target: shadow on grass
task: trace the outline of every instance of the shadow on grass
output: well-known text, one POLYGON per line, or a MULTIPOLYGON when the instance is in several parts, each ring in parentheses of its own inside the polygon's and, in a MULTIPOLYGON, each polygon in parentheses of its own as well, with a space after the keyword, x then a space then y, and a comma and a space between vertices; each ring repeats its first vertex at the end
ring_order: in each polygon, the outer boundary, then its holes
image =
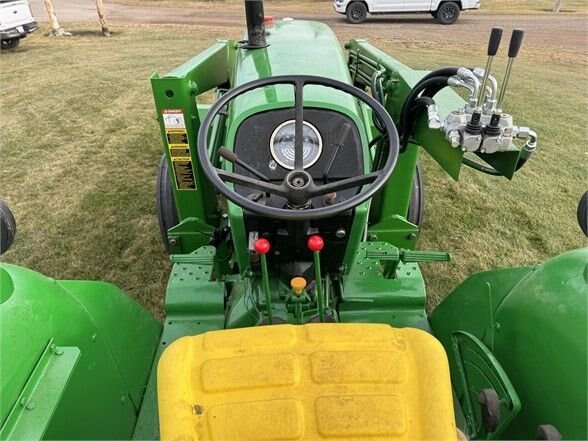
MULTIPOLYGON (((446 29, 454 29, 460 25, 465 25, 475 23, 479 17, 474 15, 466 14, 462 15, 454 24, 447 26, 440 24, 430 13, 414 14, 401 14, 393 15, 382 14, 368 15, 367 20, 363 23, 358 25, 347 23, 345 16, 343 15, 325 18, 321 17, 321 21, 326 23, 339 25, 342 24, 356 27, 360 29, 371 24, 406 25, 437 25, 441 28, 446 29)), ((308 16, 311 21, 317 17, 308 16)))
POLYGON ((95 30, 85 29, 79 30, 73 29, 75 30, 70 30, 74 37, 98 37, 107 39, 113 37, 118 36, 124 33, 124 31, 120 31, 118 30, 114 31, 110 30, 110 37, 107 37, 103 35, 101 30, 97 29, 95 30))
MULTIPOLYGON (((347 23, 344 15, 325 18, 321 18, 321 21, 326 22, 330 22, 340 24, 346 24, 360 28, 363 26, 369 26, 370 23, 379 24, 397 24, 401 25, 406 24, 432 24, 436 23, 436 20, 428 14, 423 14, 422 17, 416 17, 412 16, 410 17, 379 15, 370 15, 365 22, 358 25, 347 23)), ((316 17, 309 16, 308 19, 311 20, 316 19, 316 17)), ((300 19, 306 18, 301 16, 300 19)))
POLYGON ((551 9, 549 8, 542 8, 544 9, 539 9, 539 11, 544 12, 557 14, 560 13, 574 13, 579 12, 578 10, 568 9, 562 9, 557 13, 551 9))

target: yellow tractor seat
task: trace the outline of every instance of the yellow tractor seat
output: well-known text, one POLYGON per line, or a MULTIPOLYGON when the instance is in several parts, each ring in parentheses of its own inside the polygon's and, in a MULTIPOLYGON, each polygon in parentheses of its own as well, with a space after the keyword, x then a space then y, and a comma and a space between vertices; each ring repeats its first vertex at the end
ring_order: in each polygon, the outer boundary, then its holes
POLYGON ((336 324, 279 325, 216 331, 177 340, 164 351, 158 366, 158 400, 161 437, 162 441, 231 440, 398 440, 455 440, 457 436, 454 416, 448 364, 444 349, 434 337, 423 331, 410 328, 398 329, 378 324, 336 324))

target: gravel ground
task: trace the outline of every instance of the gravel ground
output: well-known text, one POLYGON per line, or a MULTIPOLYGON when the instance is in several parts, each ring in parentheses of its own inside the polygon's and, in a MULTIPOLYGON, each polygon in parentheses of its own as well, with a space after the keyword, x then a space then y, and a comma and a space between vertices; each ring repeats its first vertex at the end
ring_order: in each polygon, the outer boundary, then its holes
MULTIPOLYGON (((266 13, 273 14, 278 18, 287 15, 296 18, 318 20, 326 23, 339 34, 361 35, 366 38, 380 38, 407 41, 429 41, 433 38, 441 44, 449 44, 477 42, 479 34, 481 39, 485 40, 491 26, 501 25, 509 35, 511 29, 518 27, 526 29, 525 48, 551 50, 556 49, 585 56, 588 51, 588 17, 584 14, 548 13, 528 15, 480 12, 472 11, 464 12, 456 24, 449 26, 440 26, 428 15, 411 15, 373 16, 363 25, 350 25, 345 22, 344 16, 334 13, 329 3, 317 3, 310 6, 313 10, 306 10, 294 2, 290 11, 285 3, 266 3, 266 13)), ((149 7, 105 2, 108 19, 111 23, 140 24, 178 24, 222 27, 244 25, 244 14, 236 4, 211 3, 202 8, 149 7)), ((63 22, 80 22, 97 20, 93 0, 53 0, 58 17, 63 22)), ((47 20, 42 0, 30 0, 33 11, 38 20, 42 22, 47 20)))

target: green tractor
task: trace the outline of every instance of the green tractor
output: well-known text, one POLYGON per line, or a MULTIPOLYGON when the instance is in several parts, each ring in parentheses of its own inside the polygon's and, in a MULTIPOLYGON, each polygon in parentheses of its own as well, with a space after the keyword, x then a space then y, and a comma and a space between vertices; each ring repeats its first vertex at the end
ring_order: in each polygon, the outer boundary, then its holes
MULTIPOLYGON (((429 72, 413 70, 361 39, 347 42, 344 53, 331 29, 318 22, 264 17, 262 1, 246 0, 247 36, 243 41, 220 41, 166 75, 151 78, 164 149, 158 175, 157 201, 162 234, 173 265, 167 286, 164 322, 159 322, 115 286, 102 282, 56 280, 14 265, 0 264, 0 439, 269 440, 587 439, 587 248, 568 252, 539 265, 482 272, 466 279, 428 316, 421 262, 448 262, 448 252, 416 250, 423 213, 423 186, 418 164, 421 147, 456 181, 463 165, 510 180, 536 149, 537 135, 501 110, 508 76, 522 41, 522 31, 516 30, 510 40, 508 72, 500 90, 490 68, 501 38, 500 28, 492 29, 486 68, 448 67, 429 72), (201 102, 203 93, 217 97, 212 105, 201 102)), ((5 205, 1 206, 3 252, 10 244, 16 226, 5 205)))

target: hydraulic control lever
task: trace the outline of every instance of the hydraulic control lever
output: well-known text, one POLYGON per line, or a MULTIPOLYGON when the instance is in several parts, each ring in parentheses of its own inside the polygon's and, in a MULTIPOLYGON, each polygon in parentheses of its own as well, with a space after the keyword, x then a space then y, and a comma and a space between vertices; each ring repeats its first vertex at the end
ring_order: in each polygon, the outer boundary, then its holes
POLYGON ((323 296, 322 281, 320 257, 320 253, 324 246, 324 242, 321 236, 317 235, 314 235, 308 238, 307 245, 308 249, 313 253, 314 266, 315 272, 315 290, 319 315, 319 320, 321 323, 325 322, 325 301, 323 296))
POLYGON ((509 57, 507 68, 498 100, 496 103, 489 122, 484 129, 482 145, 480 149, 482 153, 489 151, 496 151, 496 144, 501 144, 500 136, 502 133, 502 129, 500 125, 502 115, 501 104, 505 93, 513 62, 517 55, 522 42, 523 31, 519 29, 515 29, 511 36, 508 55, 509 57))
POLYGON ((493 59, 497 52, 500 44, 503 29, 496 27, 491 29, 487 52, 488 57, 484 74, 478 91, 478 95, 475 108, 472 113, 471 118, 466 125, 463 138, 464 147, 466 151, 472 151, 478 149, 482 140, 482 125, 481 121, 482 113, 482 105, 486 92, 486 87, 492 64, 493 59))
POLYGON ((340 150, 345 144, 351 130, 351 126, 346 121, 342 127, 341 132, 337 141, 333 145, 333 152, 326 165, 323 174, 323 183, 326 184, 328 183, 330 171, 340 150))
POLYGON ((488 57, 478 96, 477 107, 479 108, 482 106, 486 90, 487 81, 490 74, 493 59, 497 52, 502 38, 503 29, 499 27, 494 27, 496 28, 492 28, 488 44, 487 55, 488 57))
MULTIPOLYGON (((491 74, 492 61, 499 47, 503 30, 499 28, 493 28, 489 39, 487 53, 488 57, 485 69, 478 68, 472 69, 462 67, 450 71, 451 75, 447 81, 448 86, 468 88, 470 94, 466 105, 449 113, 443 122, 442 128, 446 138, 454 148, 459 148, 464 152, 474 152, 484 154, 490 154, 510 150, 515 139, 528 140, 522 149, 516 168, 517 171, 526 161, 536 149, 537 141, 537 134, 529 128, 515 125, 512 115, 504 113, 501 107, 503 102, 514 60, 517 56, 520 49, 524 33, 521 29, 515 29, 512 34, 508 52, 508 62, 504 80, 498 93, 498 82, 491 74)), ((486 173, 498 175, 502 174, 494 169, 473 162, 468 158, 464 158, 463 163, 486 173)))
POLYGON ((502 84, 498 99, 497 106, 498 109, 501 109, 504 98, 506 91, 514 60, 517 56, 521 46, 524 34, 524 31, 521 29, 514 29, 511 38, 509 46, 508 57, 508 61, 504 78, 502 84))
POLYGON ((246 170, 250 173, 264 181, 270 182, 270 179, 262 173, 253 167, 243 161, 239 158, 237 154, 223 146, 221 146, 218 151, 219 156, 227 161, 240 166, 246 170))
POLYGON ((270 251, 271 246, 268 240, 264 238, 259 238, 254 243, 254 249, 260 258, 262 278, 262 290, 265 298, 267 318, 268 324, 273 324, 273 315, 271 293, 269 283, 269 273, 268 271, 266 254, 270 251))

